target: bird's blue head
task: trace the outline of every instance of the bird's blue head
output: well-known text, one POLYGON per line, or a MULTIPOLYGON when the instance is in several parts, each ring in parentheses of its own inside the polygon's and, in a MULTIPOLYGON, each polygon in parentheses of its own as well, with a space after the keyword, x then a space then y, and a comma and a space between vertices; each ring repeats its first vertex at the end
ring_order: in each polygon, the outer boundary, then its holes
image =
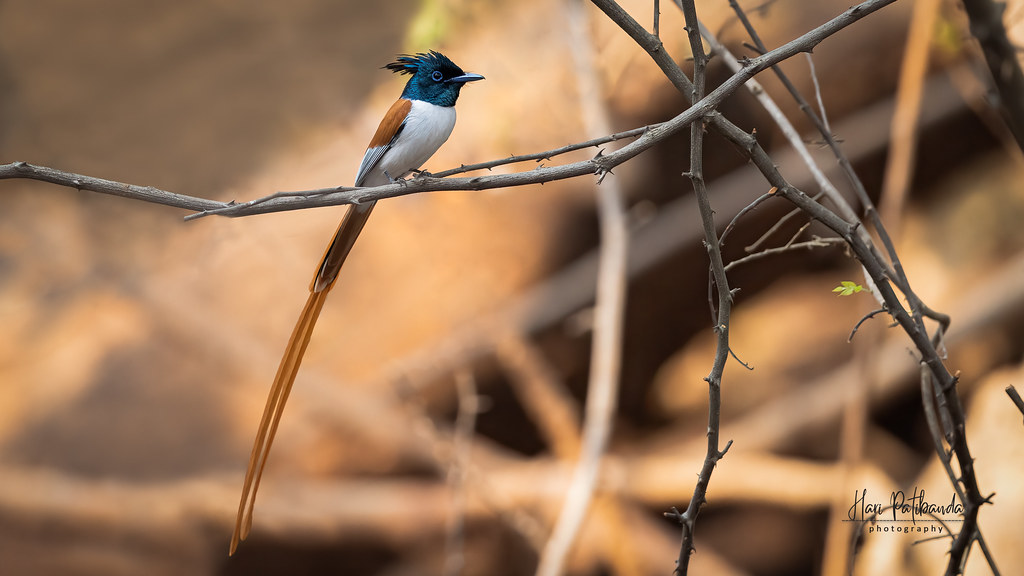
POLYGON ((397 73, 411 75, 402 94, 402 98, 425 101, 440 106, 454 106, 458 98, 460 90, 465 83, 484 79, 482 75, 466 73, 443 54, 434 51, 412 55, 400 55, 394 62, 383 67, 397 73))

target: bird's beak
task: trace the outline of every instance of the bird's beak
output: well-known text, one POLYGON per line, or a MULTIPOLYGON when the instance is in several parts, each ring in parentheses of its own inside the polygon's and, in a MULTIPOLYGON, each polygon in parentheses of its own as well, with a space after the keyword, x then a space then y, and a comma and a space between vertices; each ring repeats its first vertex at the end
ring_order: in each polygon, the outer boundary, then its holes
POLYGON ((455 77, 449 79, 445 82, 452 83, 464 83, 476 81, 485 79, 482 75, 471 73, 465 73, 465 74, 455 77))

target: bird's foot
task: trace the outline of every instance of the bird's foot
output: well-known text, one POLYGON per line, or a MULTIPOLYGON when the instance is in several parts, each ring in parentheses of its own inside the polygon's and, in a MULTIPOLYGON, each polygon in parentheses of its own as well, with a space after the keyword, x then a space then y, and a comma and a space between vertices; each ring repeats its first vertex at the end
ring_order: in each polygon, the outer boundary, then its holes
POLYGON ((403 186, 407 185, 407 180, 404 178, 397 178, 392 177, 388 171, 384 169, 383 173, 391 184, 399 184, 403 186))

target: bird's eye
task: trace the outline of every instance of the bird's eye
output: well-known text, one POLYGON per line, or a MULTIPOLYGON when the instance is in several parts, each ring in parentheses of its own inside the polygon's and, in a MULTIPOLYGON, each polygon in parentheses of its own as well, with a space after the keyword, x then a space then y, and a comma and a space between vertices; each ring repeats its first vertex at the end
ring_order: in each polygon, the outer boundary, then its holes
POLYGON ((442 72, 438 71, 434 71, 431 75, 431 78, 436 82, 438 82, 442 80, 443 76, 442 72))

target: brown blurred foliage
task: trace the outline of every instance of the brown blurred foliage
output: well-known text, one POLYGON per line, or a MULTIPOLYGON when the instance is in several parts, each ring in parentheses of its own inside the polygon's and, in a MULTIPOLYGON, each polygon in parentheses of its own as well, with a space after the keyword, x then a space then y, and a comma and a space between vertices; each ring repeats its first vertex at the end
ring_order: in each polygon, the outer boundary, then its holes
MULTIPOLYGON (((3 574, 435 574, 450 556, 452 429, 458 403, 453 373, 469 370, 485 400, 465 482, 464 574, 531 574, 563 495, 585 386, 589 337, 586 304, 559 308, 581 286, 556 283, 597 249, 591 180, 487 193, 443 193, 389 200, 378 208, 329 299, 292 395, 256 508, 253 536, 230 561, 225 554, 242 474, 267 388, 318 259, 342 208, 184 223, 176 210, 22 181, 0 183, 0 555, 3 574), (517 309, 546 306, 558 317, 524 326, 517 309)), ((377 119, 400 90, 401 81, 378 69, 399 52, 437 48, 488 80, 463 91, 455 134, 427 167, 434 170, 582 141, 572 66, 556 6, 548 3, 268 2, 7 1, 0 3, 0 162, 19 161, 222 200, 349 183, 377 119), (437 23, 438 45, 420 45, 406 30, 416 17, 437 23)), ((729 278, 740 291, 733 317, 733 350, 753 371, 731 362, 725 373, 722 435, 736 442, 715 473, 698 527, 693 574, 830 574, 831 538, 849 528, 837 515, 861 488, 884 501, 892 491, 921 487, 941 502, 952 494, 927 438, 910 344, 879 316, 846 343, 851 327, 875 304, 867 295, 839 298, 830 289, 860 274, 840 249, 793 253, 739 267, 729 278), (857 405, 864 407, 853 448, 840 441, 857 405)), ((950 368, 959 369, 982 490, 997 496, 981 513, 982 529, 1004 575, 1024 571, 1017 527, 1024 512, 1020 484, 1024 426, 1001 388, 1024 383, 1024 165, 987 107, 977 64, 956 6, 947 5, 933 40, 910 196, 900 218, 899 250, 912 282, 928 304, 954 317, 947 344, 950 368)), ((714 349, 707 300, 707 267, 695 217, 677 223, 680 240, 648 246, 662 255, 631 278, 619 415, 600 493, 568 567, 573 574, 670 574, 678 547, 678 529, 660 513, 688 502, 704 451, 706 376, 714 349)), ((872 194, 880 190, 893 100, 910 10, 902 1, 824 42, 813 55, 830 118, 872 194)), ((683 101, 626 35, 590 9, 605 87, 618 130, 663 120, 683 110, 683 101)), ((639 229, 693 201, 685 178, 686 136, 617 169, 639 229)), ((912 547, 912 537, 868 533, 859 547, 857 573, 934 574, 944 562, 945 539, 912 547)), ((740 155, 710 136, 705 170, 722 225, 763 190, 746 178, 740 155)), ((779 45, 844 9, 848 3, 781 0, 752 15, 768 46, 779 45)), ((748 94, 736 94, 721 111, 784 156, 785 144, 748 94)), ((725 250, 731 260, 788 211, 771 203, 742 220, 725 250)), ((708 26, 741 53, 742 32, 724 2, 697 7, 708 26)), ((681 62, 688 54, 680 13, 664 1, 661 28, 667 49, 681 62)), ((806 95, 814 94, 805 59, 783 64, 806 95)), ((760 79, 796 120, 798 112, 767 73, 760 79)), ((650 21, 650 2, 623 3, 642 23, 650 21)), ((970 570, 986 571, 976 550, 970 570)), ((728 74, 712 61, 712 80, 728 74)))

